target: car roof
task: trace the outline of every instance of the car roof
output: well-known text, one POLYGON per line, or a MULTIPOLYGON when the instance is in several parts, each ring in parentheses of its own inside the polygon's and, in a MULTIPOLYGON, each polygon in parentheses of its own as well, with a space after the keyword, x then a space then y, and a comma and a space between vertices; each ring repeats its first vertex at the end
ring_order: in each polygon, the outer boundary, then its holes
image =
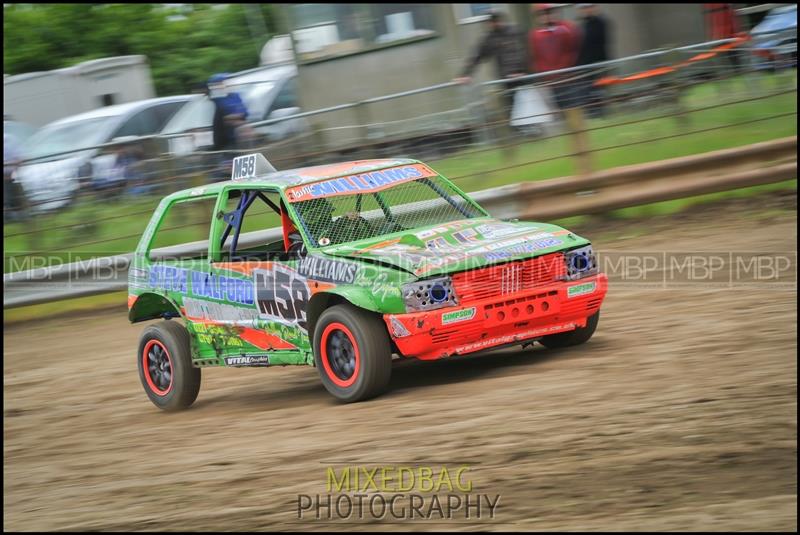
POLYGON ((159 104, 171 102, 188 102, 194 95, 189 94, 183 95, 154 98, 109 106, 96 109, 54 121, 45 126, 58 125, 94 118, 120 116, 127 115, 133 112, 159 104))
POLYGON ((278 171, 240 180, 230 180, 179 191, 167 196, 170 200, 201 195, 210 195, 215 194, 230 186, 267 187, 275 188, 282 191, 290 187, 306 184, 349 175, 374 171, 404 165, 422 163, 417 160, 409 159, 369 159, 344 162, 278 171))
POLYGON ((265 66, 238 72, 233 74, 226 78, 226 83, 233 85, 258 82, 274 82, 297 74, 297 68, 293 65, 285 65, 281 66, 265 66))

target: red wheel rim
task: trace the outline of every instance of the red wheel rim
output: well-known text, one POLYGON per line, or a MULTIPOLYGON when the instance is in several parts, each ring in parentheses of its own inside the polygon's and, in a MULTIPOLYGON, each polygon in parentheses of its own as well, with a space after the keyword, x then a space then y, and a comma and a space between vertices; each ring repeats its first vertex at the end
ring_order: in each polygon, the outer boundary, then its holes
POLYGON ((343 323, 331 323, 323 331, 320 341, 320 351, 323 368, 328 378, 336 385, 343 388, 349 387, 357 380, 360 369, 360 353, 353 334, 343 323))
POLYGON ((174 367, 170 355, 163 343, 157 340, 150 340, 146 344, 142 352, 142 363, 143 373, 148 386, 152 392, 159 396, 165 396, 172 390, 174 379, 174 367))

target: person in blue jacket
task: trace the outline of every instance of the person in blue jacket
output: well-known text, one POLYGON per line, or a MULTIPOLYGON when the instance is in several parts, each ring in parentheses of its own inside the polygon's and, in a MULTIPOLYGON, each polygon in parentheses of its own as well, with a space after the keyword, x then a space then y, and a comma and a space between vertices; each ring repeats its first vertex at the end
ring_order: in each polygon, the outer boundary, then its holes
POLYGON ((212 129, 213 129, 214 150, 228 150, 237 148, 236 129, 246 122, 248 114, 247 108, 238 93, 229 89, 224 81, 228 78, 228 73, 220 73, 210 77, 207 84, 209 97, 215 104, 215 112, 212 129))

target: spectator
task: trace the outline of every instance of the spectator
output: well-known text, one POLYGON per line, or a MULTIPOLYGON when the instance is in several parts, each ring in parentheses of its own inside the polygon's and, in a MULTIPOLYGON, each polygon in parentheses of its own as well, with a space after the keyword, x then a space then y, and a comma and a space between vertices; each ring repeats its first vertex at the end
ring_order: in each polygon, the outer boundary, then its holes
MULTIPOLYGON (((538 27, 530 31, 528 37, 528 45, 531 58, 529 71, 540 73, 563 69, 575 66, 577 58, 579 37, 577 29, 573 23, 565 20, 560 20, 556 13, 556 8, 550 4, 535 4, 532 9, 537 19, 538 27)), ((569 76, 559 75, 554 75, 545 79, 552 84, 553 93, 557 106, 562 110, 576 105, 573 89, 574 84, 565 80, 569 76)))
MULTIPOLYGON (((609 58, 607 53, 609 25, 606 18, 599 14, 596 4, 577 4, 582 24, 581 35, 581 41, 578 54, 577 65, 590 65, 595 63, 607 61, 609 58)), ((584 75, 580 84, 582 89, 581 102, 588 107, 590 117, 601 117, 603 113, 602 95, 594 83, 599 78, 599 72, 592 72, 584 75)))
POLYGON ((143 154, 135 136, 125 136, 114 140, 118 143, 110 148, 110 152, 105 156, 95 160, 95 172, 98 178, 93 182, 92 187, 102 197, 108 199, 118 199, 129 186, 134 193, 141 193, 143 184, 141 177, 137 170, 138 165, 142 158, 143 154))
MULTIPOLYGON (((704 4, 708 29, 708 35, 711 40, 719 40, 733 38, 739 34, 739 25, 732 4, 726 3, 708 3, 704 4)), ((740 64, 738 51, 734 50, 728 50, 726 54, 735 71, 739 70, 740 64)))
POLYGON ((237 148, 236 129, 244 123, 248 114, 246 107, 238 93, 229 90, 225 82, 228 74, 215 74, 208 81, 209 96, 215 105, 215 113, 213 123, 213 130, 214 150, 228 150, 237 148))
MULTIPOLYGON (((526 74, 526 57, 524 43, 524 34, 514 26, 506 22, 504 14, 493 10, 489 15, 487 32, 465 66, 460 76, 453 80, 459 83, 470 83, 472 73, 479 63, 488 59, 494 59, 499 77, 505 79, 512 79, 526 74)), ((513 94, 512 89, 521 84, 509 81, 503 94, 504 113, 510 112, 513 101, 513 94)))
POLYGON ((4 132, 4 166, 3 197, 4 223, 9 221, 17 220, 22 218, 22 212, 25 202, 24 192, 20 184, 14 180, 14 173, 22 160, 22 156, 21 149, 14 137, 4 132))

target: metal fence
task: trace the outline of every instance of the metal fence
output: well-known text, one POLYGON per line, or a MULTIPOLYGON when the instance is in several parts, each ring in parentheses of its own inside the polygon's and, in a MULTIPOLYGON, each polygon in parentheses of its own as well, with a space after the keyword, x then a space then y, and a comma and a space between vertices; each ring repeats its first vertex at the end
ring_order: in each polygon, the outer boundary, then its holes
MULTIPOLYGON (((677 156, 796 134, 796 69, 788 62, 765 62, 751 43, 731 39, 651 52, 592 65, 526 76, 512 80, 497 80, 475 85, 461 85, 451 82, 251 124, 239 150, 224 152, 185 149, 194 134, 146 137, 122 144, 112 143, 25 162, 17 172, 24 193, 17 196, 17 205, 4 204, 4 273, 30 269, 34 256, 60 262, 77 256, 83 259, 128 253, 133 249, 158 200, 168 192, 229 178, 232 156, 258 150, 280 169, 370 157, 410 157, 424 160, 467 191, 558 176, 586 175, 615 166, 677 156), (135 162, 115 171, 113 164, 126 155, 135 162), (99 160, 113 163, 102 167, 99 160)), ((177 243, 201 238, 208 215, 200 214, 173 227, 177 243)))
MULTIPOLYGON (((640 204, 787 180, 797 176, 797 136, 704 154, 615 169, 585 177, 569 177, 538 182, 513 184, 475 192, 474 197, 496 217, 505 218, 541 219, 593 213, 640 204)), ((124 290, 128 286, 127 274, 133 255, 129 254, 87 259, 78 259, 4 275, 4 307, 9 308, 124 290)), ((151 251, 152 258, 176 258, 202 256, 208 249, 207 239, 172 247, 160 248, 151 251)), ((247 248, 279 240, 283 233, 279 228, 244 233, 239 240, 240 247, 247 248)))

